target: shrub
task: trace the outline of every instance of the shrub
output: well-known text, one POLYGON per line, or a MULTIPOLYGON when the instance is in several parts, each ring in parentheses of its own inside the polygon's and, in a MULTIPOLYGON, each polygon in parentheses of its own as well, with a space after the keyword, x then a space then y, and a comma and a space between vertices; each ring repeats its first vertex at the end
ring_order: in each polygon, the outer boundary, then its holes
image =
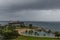
POLYGON ((60 37, 60 33, 58 32, 53 33, 55 34, 55 37, 60 37))
POLYGON ((10 39, 18 37, 20 35, 16 32, 18 31, 13 31, 11 32, 7 32, 3 33, 4 37, 4 39, 10 39))

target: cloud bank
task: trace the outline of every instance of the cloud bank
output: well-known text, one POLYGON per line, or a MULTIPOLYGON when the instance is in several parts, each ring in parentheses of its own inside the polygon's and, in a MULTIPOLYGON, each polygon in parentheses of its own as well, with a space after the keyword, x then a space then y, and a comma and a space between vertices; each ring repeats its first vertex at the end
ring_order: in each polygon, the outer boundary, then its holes
POLYGON ((0 21, 4 20, 2 21, 7 20, 14 20, 27 21, 60 21, 60 0, 0 0, 0 21))

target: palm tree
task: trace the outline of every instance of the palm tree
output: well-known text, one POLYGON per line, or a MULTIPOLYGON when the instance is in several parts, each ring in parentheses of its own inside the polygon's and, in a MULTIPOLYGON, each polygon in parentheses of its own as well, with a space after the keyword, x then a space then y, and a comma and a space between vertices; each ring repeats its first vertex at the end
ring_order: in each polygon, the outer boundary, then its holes
POLYGON ((46 36, 46 34, 43 35, 46 36))
POLYGON ((32 34, 33 32, 33 30, 31 30, 30 29, 29 34, 32 34))
POLYGON ((39 35, 36 31, 35 34, 35 35, 39 35))
POLYGON ((48 30, 47 33, 52 33, 52 31, 50 30, 48 30))

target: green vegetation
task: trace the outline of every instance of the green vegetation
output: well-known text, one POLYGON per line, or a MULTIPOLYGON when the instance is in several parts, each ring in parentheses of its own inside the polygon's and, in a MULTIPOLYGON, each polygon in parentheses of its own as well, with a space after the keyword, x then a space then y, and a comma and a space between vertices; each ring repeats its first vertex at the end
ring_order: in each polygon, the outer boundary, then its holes
POLYGON ((16 38, 20 35, 15 31, 10 31, 12 32, 7 32, 3 33, 4 37, 3 39, 6 40, 7 39, 11 39, 16 38))
POLYGON ((59 39, 60 36, 60 32, 56 32, 54 33, 56 38, 57 36, 59 39))
MULTIPOLYGON (((17 25, 16 24, 14 25, 9 24, 11 25, 5 25, 3 28, 0 23, 0 34, 4 36, 3 39, 4 40, 60 40, 59 36, 60 38, 60 33, 58 32, 53 33, 55 34, 56 38, 52 38, 42 37, 34 37, 26 36, 22 36, 19 34, 18 33, 15 29, 25 28, 34 29, 36 28, 32 26, 34 25, 30 24, 29 25, 28 27, 23 24, 19 25, 21 24, 17 25)), ((26 29, 26 34, 27 32, 32 35, 33 31, 34 30, 27 31, 26 29)), ((47 32, 48 34, 51 33, 53 32, 50 30, 44 32, 47 32)), ((40 35, 36 32, 35 31, 35 35, 39 35, 38 36, 40 35)), ((41 32, 43 30, 39 29, 41 30, 36 30, 39 31, 41 32)), ((45 34, 44 35, 45 37, 45 34)))
POLYGON ((20 36, 17 38, 12 40, 60 40, 60 38, 48 38, 36 37, 32 37, 24 36, 20 36))
POLYGON ((20 36, 16 30, 14 29, 16 28, 12 28, 11 26, 4 26, 4 27, 1 31, 1 35, 3 35, 3 40, 8 40, 9 39, 10 40, 18 37, 19 36, 20 36), (11 27, 11 28, 10 30, 9 27, 11 27))
POLYGON ((31 30, 27 33, 32 34, 34 32, 31 30))
POLYGON ((29 28, 32 28, 32 24, 29 24, 29 28))

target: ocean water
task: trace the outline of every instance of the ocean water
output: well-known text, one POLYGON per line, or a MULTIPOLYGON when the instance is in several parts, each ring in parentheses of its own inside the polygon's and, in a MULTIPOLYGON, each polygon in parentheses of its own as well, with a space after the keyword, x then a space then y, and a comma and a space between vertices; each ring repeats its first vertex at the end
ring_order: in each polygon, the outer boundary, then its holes
MULTIPOLYGON (((59 31, 60 33, 60 22, 38 22, 28 21, 24 21, 25 25, 29 26, 27 25, 32 24, 34 25, 32 26, 42 27, 46 29, 49 29, 53 31, 59 31)), ((0 21, 0 24, 4 25, 8 24, 9 21, 0 21)))
POLYGON ((49 29, 53 31, 57 31, 60 32, 60 22, 30 22, 26 21, 25 24, 26 25, 33 24, 33 26, 36 26, 41 27, 47 29, 49 29))
POLYGON ((3 25, 7 25, 8 23, 8 21, 0 21, 0 24, 3 25))

